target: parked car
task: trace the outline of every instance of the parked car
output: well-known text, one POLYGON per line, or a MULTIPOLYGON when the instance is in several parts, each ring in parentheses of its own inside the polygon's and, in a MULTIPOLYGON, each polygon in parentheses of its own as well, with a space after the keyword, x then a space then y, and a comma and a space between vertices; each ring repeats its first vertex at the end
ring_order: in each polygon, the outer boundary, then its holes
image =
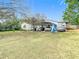
POLYGON ((58 23, 57 27, 57 31, 61 32, 65 32, 66 30, 66 23, 61 22, 59 23, 58 23))

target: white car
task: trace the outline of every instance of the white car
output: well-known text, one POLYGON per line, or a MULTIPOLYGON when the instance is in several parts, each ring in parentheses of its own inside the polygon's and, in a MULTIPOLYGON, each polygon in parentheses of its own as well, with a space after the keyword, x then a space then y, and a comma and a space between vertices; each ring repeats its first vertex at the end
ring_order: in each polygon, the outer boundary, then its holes
POLYGON ((61 22, 57 24, 57 30, 61 32, 65 32, 66 30, 66 23, 61 22))

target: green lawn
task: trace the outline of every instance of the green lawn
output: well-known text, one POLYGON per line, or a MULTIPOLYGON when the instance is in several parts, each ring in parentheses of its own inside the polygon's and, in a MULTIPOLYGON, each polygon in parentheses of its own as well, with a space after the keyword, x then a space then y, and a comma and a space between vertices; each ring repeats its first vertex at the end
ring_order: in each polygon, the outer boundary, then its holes
POLYGON ((79 32, 72 32, 58 33, 42 32, 25 32, 21 31, 23 32, 17 31, 19 32, 0 32, 0 59, 79 59, 79 32))

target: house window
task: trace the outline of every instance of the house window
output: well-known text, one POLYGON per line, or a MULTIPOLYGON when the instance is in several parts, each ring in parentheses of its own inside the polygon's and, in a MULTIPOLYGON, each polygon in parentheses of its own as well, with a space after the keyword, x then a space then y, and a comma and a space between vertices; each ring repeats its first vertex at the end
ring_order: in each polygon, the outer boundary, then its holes
POLYGON ((47 28, 50 28, 50 25, 47 25, 47 28))

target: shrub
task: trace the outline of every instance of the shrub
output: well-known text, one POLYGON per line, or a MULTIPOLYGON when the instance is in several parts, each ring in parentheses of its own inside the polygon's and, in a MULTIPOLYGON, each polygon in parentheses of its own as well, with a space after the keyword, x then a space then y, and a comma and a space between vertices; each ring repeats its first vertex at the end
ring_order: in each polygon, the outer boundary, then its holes
POLYGON ((0 31, 4 31, 13 30, 20 30, 20 25, 18 20, 9 20, 11 21, 7 21, 3 23, 0 23, 0 31))

